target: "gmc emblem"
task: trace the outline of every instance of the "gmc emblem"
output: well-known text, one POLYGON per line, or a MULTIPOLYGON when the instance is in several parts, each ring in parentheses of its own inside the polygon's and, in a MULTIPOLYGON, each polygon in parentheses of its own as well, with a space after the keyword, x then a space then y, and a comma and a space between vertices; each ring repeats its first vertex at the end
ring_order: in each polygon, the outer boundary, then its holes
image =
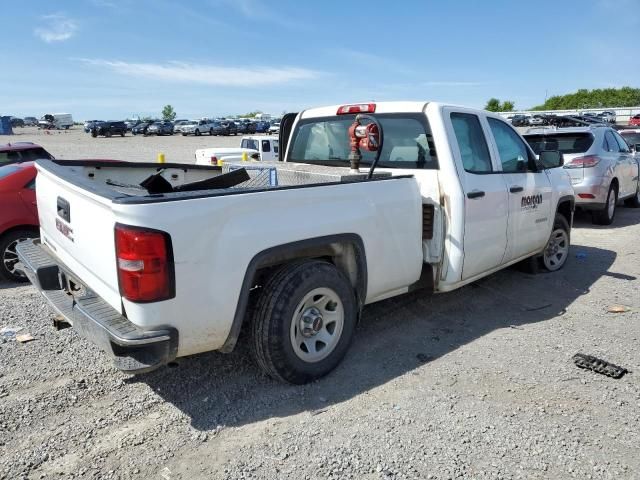
POLYGON ((56 218, 56 226, 57 230, 61 232, 61 233, 71 241, 74 242, 73 233, 73 229, 64 223, 58 218, 56 218))

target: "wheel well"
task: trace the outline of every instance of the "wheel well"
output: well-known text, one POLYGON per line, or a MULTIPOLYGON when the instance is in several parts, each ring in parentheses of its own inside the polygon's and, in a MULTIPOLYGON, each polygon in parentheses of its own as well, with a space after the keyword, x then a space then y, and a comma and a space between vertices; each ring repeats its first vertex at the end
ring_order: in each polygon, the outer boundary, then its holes
POLYGON ((571 224, 572 213, 571 202, 567 200, 562 202, 558 205, 557 212, 558 213, 564 216, 565 220, 566 220, 568 225, 572 225, 571 224))
POLYGON ((324 260, 336 266, 349 280, 356 293, 358 302, 363 304, 366 293, 366 265, 363 261, 363 253, 356 244, 346 241, 326 243, 297 249, 285 250, 279 254, 265 258, 259 265, 254 275, 253 286, 260 286, 273 271, 289 263, 302 260, 324 260))
POLYGON ((619 183, 617 178, 613 178, 611 182, 611 186, 615 185, 617 191, 619 192, 619 183))
POLYGON ((30 225, 16 225, 6 230, 0 234, 0 238, 2 238, 6 235, 12 232, 20 230, 25 230, 40 234, 39 233, 39 228, 38 226, 30 225))

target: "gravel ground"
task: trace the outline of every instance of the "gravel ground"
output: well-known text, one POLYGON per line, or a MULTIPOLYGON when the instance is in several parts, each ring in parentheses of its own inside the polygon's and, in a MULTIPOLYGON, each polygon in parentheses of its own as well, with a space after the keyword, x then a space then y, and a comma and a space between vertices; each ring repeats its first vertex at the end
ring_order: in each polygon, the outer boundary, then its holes
POLYGON ((75 127, 69 130, 53 131, 49 132, 32 127, 14 129, 15 136, 0 136, 0 143, 23 141, 32 141, 41 145, 59 159, 76 159, 81 158, 110 159, 136 161, 156 161, 157 153, 164 153, 167 162, 186 163, 194 163, 195 149, 213 147, 239 147, 241 135, 224 137, 203 135, 199 137, 178 135, 168 136, 150 136, 146 137, 139 135, 134 136, 129 133, 124 137, 117 136, 110 138, 103 137, 93 138, 79 127, 75 127))
POLYGON ((640 479, 640 378, 636 372, 616 380, 574 367, 570 357, 577 352, 591 353, 640 373, 638 342, 640 335, 639 257, 640 211, 620 208, 615 224, 610 228, 593 227, 585 216, 579 216, 573 232, 572 256, 562 272, 533 276, 510 268, 455 292, 431 297, 416 293, 368 306, 352 347, 341 367, 323 380, 301 387, 279 384, 261 375, 243 344, 231 355, 212 353, 181 359, 172 367, 132 378, 114 369, 104 354, 69 330, 55 331, 51 324, 52 313, 32 286, 0 283, 0 327, 22 327, 36 339, 28 344, 0 338, 0 479, 79 478, 120 479, 302 479, 327 478, 382 479, 517 478, 640 479), (627 313, 607 313, 614 303, 631 307, 627 313))

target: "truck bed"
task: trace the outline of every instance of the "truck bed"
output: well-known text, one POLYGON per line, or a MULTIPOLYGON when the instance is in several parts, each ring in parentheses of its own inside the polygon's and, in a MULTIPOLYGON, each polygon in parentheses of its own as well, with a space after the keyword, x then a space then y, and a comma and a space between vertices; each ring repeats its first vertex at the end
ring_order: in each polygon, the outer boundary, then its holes
POLYGON ((116 203, 150 203, 208 196, 216 196, 286 188, 366 181, 375 181, 392 178, 389 172, 376 173, 372 179, 366 179, 367 174, 364 168, 360 174, 353 174, 348 167, 331 167, 319 165, 273 162, 239 162, 216 166, 173 164, 161 164, 108 161, 96 160, 92 161, 57 160, 38 163, 38 170, 48 172, 65 181, 116 203), (223 188, 206 188, 206 182, 239 170, 245 170, 249 177, 246 181, 223 188), (152 175, 160 175, 175 191, 159 193, 140 185, 152 175))

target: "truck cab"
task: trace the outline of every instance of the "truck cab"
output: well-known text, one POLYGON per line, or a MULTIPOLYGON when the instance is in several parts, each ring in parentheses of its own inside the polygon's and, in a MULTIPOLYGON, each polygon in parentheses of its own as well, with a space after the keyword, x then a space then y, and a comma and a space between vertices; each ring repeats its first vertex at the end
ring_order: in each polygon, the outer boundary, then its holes
POLYGON ((268 136, 260 135, 258 136, 244 136, 241 140, 241 148, 251 149, 257 151, 259 154, 261 161, 274 161, 278 160, 279 146, 279 141, 277 136, 268 136))

